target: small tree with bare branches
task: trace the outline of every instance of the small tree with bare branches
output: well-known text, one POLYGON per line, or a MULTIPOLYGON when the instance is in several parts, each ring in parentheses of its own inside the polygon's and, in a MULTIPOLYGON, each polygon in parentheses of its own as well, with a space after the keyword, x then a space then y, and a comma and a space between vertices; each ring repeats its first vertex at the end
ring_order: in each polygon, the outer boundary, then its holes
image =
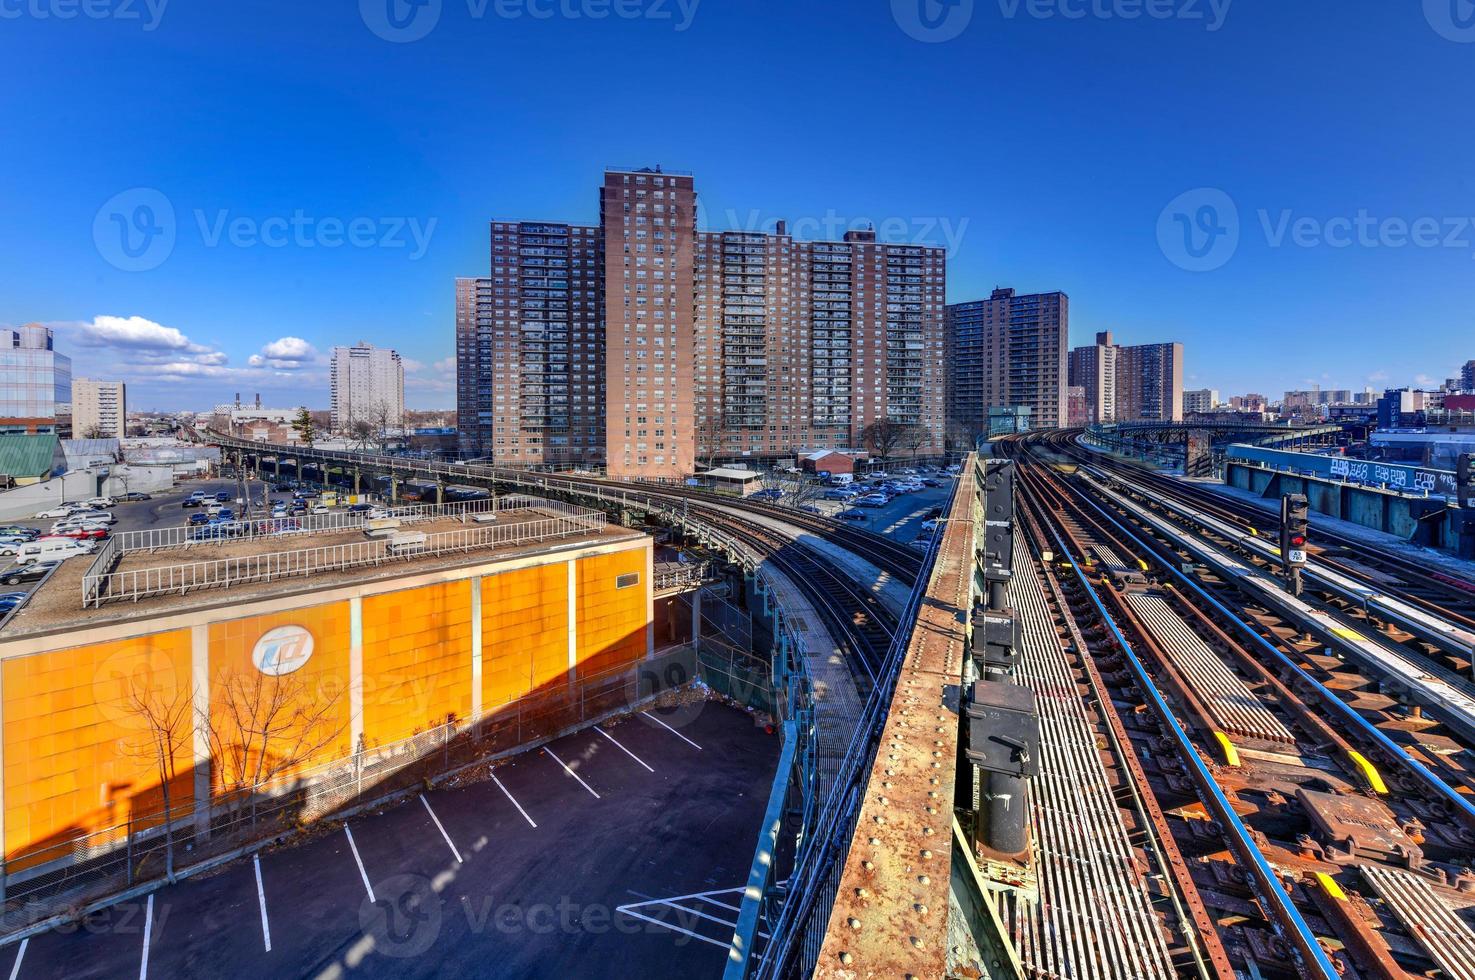
POLYGON ((314 688, 300 675, 269 676, 253 669, 233 672, 221 679, 213 692, 209 735, 214 779, 218 790, 235 814, 249 801, 254 815, 259 792, 296 771, 339 738, 343 727, 337 716, 341 692, 314 688))
MULTIPOLYGON (((892 458, 899 449, 906 448, 916 437, 913 430, 921 428, 895 419, 888 418, 875 421, 865 427, 860 434, 862 444, 873 456, 884 464, 892 458)), ((926 438, 925 428, 922 437, 926 438)))
POLYGON ((168 690, 160 690, 150 675, 130 677, 125 697, 125 707, 140 729, 138 733, 122 740, 123 751, 154 769, 160 790, 165 841, 166 876, 172 881, 174 873, 173 834, 173 789, 178 776, 177 761, 180 754, 189 750, 193 737, 193 708, 191 692, 187 686, 180 685, 168 690))

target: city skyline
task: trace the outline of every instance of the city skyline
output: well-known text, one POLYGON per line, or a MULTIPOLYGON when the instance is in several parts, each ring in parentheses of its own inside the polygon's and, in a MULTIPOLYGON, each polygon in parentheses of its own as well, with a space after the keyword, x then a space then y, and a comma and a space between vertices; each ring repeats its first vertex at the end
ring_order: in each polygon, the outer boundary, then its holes
POLYGON ((1004 284, 1026 293, 1061 290, 1074 297, 1073 348, 1100 331, 1181 339, 1189 351, 1185 386, 1277 393, 1317 381, 1347 385, 1435 384, 1459 372, 1472 298, 1468 249, 1427 245, 1427 221, 1458 242, 1468 107, 1417 95, 1452 83, 1470 54, 1412 8, 1321 12, 1235 7, 1213 31, 1205 23, 1043 18, 970 4, 971 22, 955 39, 919 38, 883 4, 757 14, 702 3, 684 26, 638 19, 454 22, 467 12, 446 10, 441 28, 414 43, 392 44, 347 12, 291 9, 294 40, 268 39, 238 12, 170 8, 153 28, 91 18, 10 21, 17 71, 40 74, 61 55, 84 50, 74 81, 38 93, 8 114, 15 152, 3 168, 16 205, 0 264, 7 269, 0 324, 48 323, 84 373, 121 378, 138 408, 209 407, 220 388, 326 392, 326 351, 357 339, 404 350, 409 408, 451 407, 454 304, 443 283, 478 267, 487 220, 530 213, 568 222, 589 221, 584 176, 618 160, 658 163, 703 174, 699 229, 769 232, 783 218, 797 240, 829 239, 869 220, 883 239, 932 244, 949 250, 949 303, 977 298, 1004 284), (676 78, 758 45, 779 65, 752 102, 709 85, 673 90, 669 118, 606 109, 634 97, 634 83, 598 73, 598 52, 616 48, 662 63, 676 78), (194 68, 190 50, 219 41, 221 72, 154 118, 72 96, 100 86, 123 63, 140 86, 179 92, 194 68), (860 49, 892 69, 857 78, 822 149, 799 142, 814 71, 849 64, 860 49), (525 67, 572 52, 571 82, 535 120, 518 106, 487 96, 525 67), (982 114, 1005 130, 1049 114, 1071 135, 1046 135, 1051 152, 1007 162, 957 122, 982 114), (1350 80, 1339 103, 1299 93, 1301 77, 1338 70, 1331 50, 1364 34, 1378 36, 1388 56, 1350 80), (775 142, 752 141, 738 154, 702 128, 677 121, 698 98, 708 114, 748 127, 760 102, 775 142), (396 101, 333 94, 327 79, 350 64, 381 77, 415 76, 396 101), (171 240, 163 261, 116 252, 117 224, 151 214, 171 240), (1140 138, 1132 101, 1138 94, 1195 139, 1140 138), (876 141, 876 111, 943 138, 950 165, 940 167, 937 140, 876 141), (1205 209, 1238 240, 1226 257, 1214 234, 1185 252, 1181 233, 1205 209), (1257 85, 1223 92, 1251 45, 1269 65, 1257 85), (1421 295, 1421 330, 1387 342, 1409 289, 1421 295), (221 111, 233 137, 224 142, 191 120, 221 111), (502 134, 531 126, 537 148, 509 148, 502 134), (1186 85, 1165 87, 1139 70, 1145 58, 1186 85), (817 41, 842 22, 850 44, 832 53, 817 41), (1081 96, 1083 80, 1121 97, 1105 105, 1081 96), (1413 107, 1393 118, 1361 108, 1393 100, 1413 107), (1092 145, 1092 172, 1081 173, 1070 145, 1092 145), (608 88, 606 105, 575 95, 595 82, 608 88), (1344 160, 1332 171, 1296 165, 1311 158, 1344 160), (487 107, 473 124, 455 114, 471 103, 487 107), (1195 122, 1208 102, 1220 106, 1212 126, 1195 122), (481 55, 506 48, 493 69, 481 55))

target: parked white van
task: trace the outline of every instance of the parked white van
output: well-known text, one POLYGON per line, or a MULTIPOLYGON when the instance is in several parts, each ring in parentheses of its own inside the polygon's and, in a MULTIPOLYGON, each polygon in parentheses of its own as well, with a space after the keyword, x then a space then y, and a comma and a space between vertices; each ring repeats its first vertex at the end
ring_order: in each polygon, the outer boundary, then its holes
POLYGON ((25 565, 40 561, 60 561, 74 556, 91 554, 95 547, 91 542, 71 539, 47 538, 22 545, 15 559, 16 565, 25 565))

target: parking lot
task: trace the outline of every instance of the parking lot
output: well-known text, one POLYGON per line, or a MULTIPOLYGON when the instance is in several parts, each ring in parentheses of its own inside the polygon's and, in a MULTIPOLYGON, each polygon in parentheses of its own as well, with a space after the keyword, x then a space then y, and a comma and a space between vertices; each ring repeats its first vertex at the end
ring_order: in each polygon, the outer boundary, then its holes
POLYGON ((854 526, 893 537, 904 543, 913 540, 922 530, 921 525, 932 508, 945 507, 953 491, 954 480, 940 477, 941 487, 928 487, 922 490, 897 496, 881 508, 856 508, 854 503, 820 499, 814 502, 826 516, 834 516, 844 510, 855 510, 865 515, 864 520, 846 521, 854 526))
POLYGON ((412 797, 382 812, 357 815, 303 844, 271 851, 92 915, 86 921, 0 948, 0 976, 70 978, 174 976, 253 977, 609 976, 711 977, 722 971, 778 752, 778 741, 741 712, 708 702, 658 715, 645 714, 562 738, 495 768, 493 778, 412 797))

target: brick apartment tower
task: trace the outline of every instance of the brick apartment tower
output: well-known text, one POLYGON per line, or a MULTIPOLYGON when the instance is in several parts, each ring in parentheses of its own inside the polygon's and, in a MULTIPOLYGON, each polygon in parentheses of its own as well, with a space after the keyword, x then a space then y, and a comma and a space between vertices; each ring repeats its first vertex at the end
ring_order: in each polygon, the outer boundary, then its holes
POLYGON ((717 460, 776 460, 802 449, 855 447, 866 424, 886 417, 922 426, 938 449, 942 446, 945 255, 940 248, 878 243, 872 231, 851 231, 842 242, 795 242, 781 221, 774 232, 699 232, 695 224, 696 194, 692 176, 654 170, 607 171, 600 193, 599 227, 494 222, 491 278, 457 280, 458 405, 464 450, 515 466, 550 464, 605 465, 612 476, 672 478, 717 460))
POLYGON ((1110 332, 1099 332, 1094 345, 1072 349, 1069 356, 1069 383, 1086 388, 1087 414, 1089 422, 1181 421, 1183 417, 1183 349, 1181 343, 1173 342, 1128 346, 1116 345, 1110 332))
POLYGON ((994 289, 990 299, 947 305, 947 415, 949 427, 973 440, 988 432, 988 408, 1029 408, 1033 429, 1062 428, 1068 420, 1067 387, 1067 360, 1069 299, 1063 292, 1017 295, 1013 289, 994 289))

